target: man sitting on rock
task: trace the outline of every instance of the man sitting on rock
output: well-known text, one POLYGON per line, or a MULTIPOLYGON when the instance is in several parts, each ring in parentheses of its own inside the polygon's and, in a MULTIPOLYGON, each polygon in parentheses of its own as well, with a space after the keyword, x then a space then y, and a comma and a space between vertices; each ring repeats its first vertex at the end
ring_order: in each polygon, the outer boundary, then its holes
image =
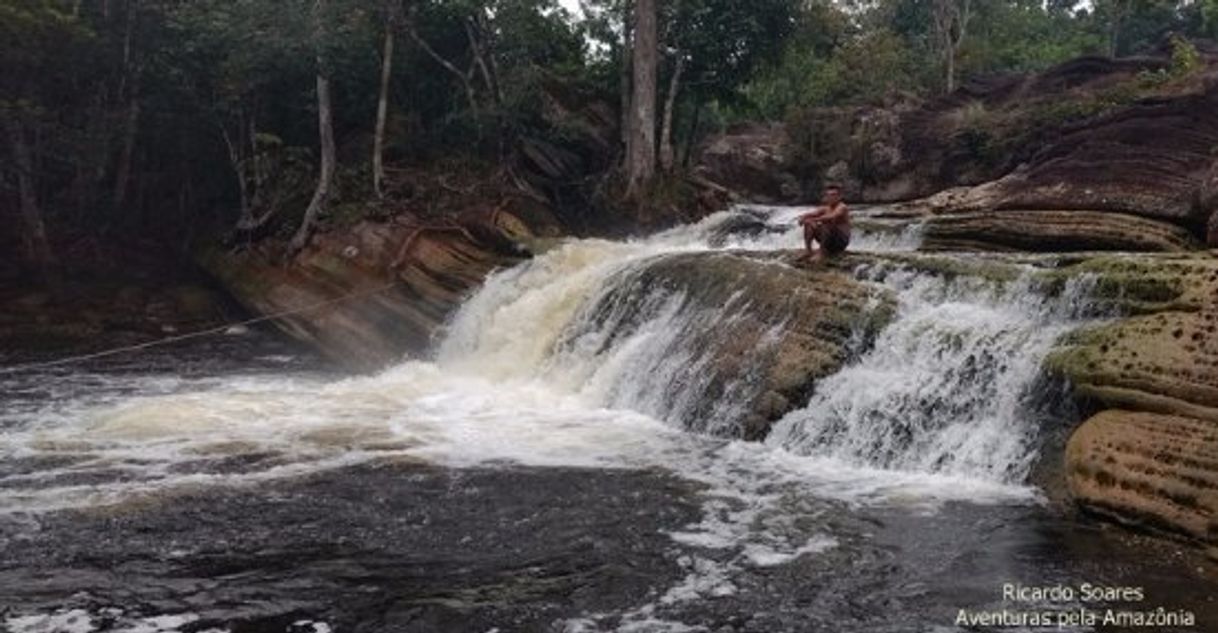
POLYGON ((845 251, 850 243, 851 229, 849 211, 842 199, 841 187, 837 185, 829 185, 825 190, 821 207, 800 217, 799 222, 804 228, 804 237, 806 252, 801 259, 814 262, 822 259, 826 256, 835 256, 845 251), (812 244, 814 240, 819 246, 814 249, 812 244))

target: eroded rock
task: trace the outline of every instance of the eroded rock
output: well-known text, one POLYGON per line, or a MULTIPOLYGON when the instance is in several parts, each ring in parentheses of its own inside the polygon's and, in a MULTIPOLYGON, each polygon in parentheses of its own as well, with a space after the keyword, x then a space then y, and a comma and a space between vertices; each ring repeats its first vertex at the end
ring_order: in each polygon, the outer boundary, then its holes
POLYGON ((1064 457, 1068 487, 1079 504, 1117 519, 1181 533, 1211 544, 1218 543, 1218 405, 1218 258, 1200 253, 1192 256, 1099 258, 1079 264, 1061 274, 1098 274, 1097 290, 1101 300, 1129 315, 1074 334, 1048 361, 1049 368, 1068 379, 1079 402, 1095 413, 1073 432, 1064 457))
POLYGON ((1123 522, 1142 524, 1178 533, 1209 543, 1218 543, 1218 421, 1123 410, 1108 410, 1095 415, 1073 434, 1066 451, 1068 485, 1073 496, 1086 507, 1123 522))
POLYGON ((213 252, 202 257, 204 266, 216 276, 238 300, 256 314, 274 316, 274 323, 292 337, 312 345, 341 364, 360 370, 376 369, 428 348, 435 330, 473 289, 494 269, 519 262, 529 254, 518 246, 520 240, 557 234, 556 224, 541 214, 498 207, 472 212, 445 223, 427 223, 406 218, 391 222, 362 221, 349 228, 317 234, 306 249, 286 263, 274 244, 239 252, 213 252))
POLYGON ((1012 250, 1042 252, 1085 251, 1180 251, 1197 247, 1197 241, 1186 229, 1171 223, 1127 214, 1095 211, 1043 210, 1037 211, 1009 210, 937 215, 925 220, 922 250, 1012 250))
POLYGON ((764 438, 774 420, 808 400, 817 380, 835 372, 855 354, 860 353, 892 316, 896 304, 887 290, 855 280, 849 273, 827 268, 804 269, 792 267, 761 254, 695 253, 662 256, 631 272, 586 309, 599 320, 597 341, 607 348, 623 337, 666 321, 683 324, 684 331, 667 340, 660 336, 663 353, 645 357, 645 363, 633 365, 631 371, 652 376, 653 384, 631 384, 630 404, 655 403, 650 413, 679 422, 688 428, 754 439, 764 438))
POLYGON ((800 184, 788 170, 787 141, 786 132, 781 125, 750 124, 732 129, 711 139, 701 150, 697 172, 702 178, 726 187, 746 199, 758 202, 773 203, 798 200, 801 196, 800 184))

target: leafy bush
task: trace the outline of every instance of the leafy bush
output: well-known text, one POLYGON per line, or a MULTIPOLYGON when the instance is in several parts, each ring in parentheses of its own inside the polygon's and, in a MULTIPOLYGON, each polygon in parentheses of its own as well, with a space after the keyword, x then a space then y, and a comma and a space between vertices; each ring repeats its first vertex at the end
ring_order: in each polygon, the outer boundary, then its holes
POLYGON ((1177 35, 1171 38, 1171 55, 1170 76, 1177 78, 1184 77, 1194 74, 1202 68, 1202 60, 1196 47, 1188 40, 1177 35))

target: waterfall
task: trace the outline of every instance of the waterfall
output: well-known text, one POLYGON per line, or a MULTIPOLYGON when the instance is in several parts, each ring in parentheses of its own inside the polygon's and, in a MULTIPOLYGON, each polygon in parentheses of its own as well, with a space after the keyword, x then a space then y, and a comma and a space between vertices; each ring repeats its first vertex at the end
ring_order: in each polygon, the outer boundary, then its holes
MULTIPOLYGON (((774 426, 765 444, 730 441, 759 419, 758 403, 771 402, 770 373, 802 305, 777 292, 755 293, 748 285, 802 274, 782 264, 750 259, 751 281, 729 281, 739 250, 798 249, 797 210, 756 208, 724 213, 647 238, 623 241, 569 240, 517 267, 496 272, 467 299, 442 332, 432 358, 405 361, 378 374, 337 380, 309 375, 216 376, 194 381, 139 375, 78 377, 100 383, 95 393, 54 401, 35 398, 0 415, 9 429, 0 442, 0 455, 10 460, 72 457, 35 473, 0 471, 0 505, 13 512, 106 503, 148 490, 285 477, 399 454, 455 466, 505 462, 541 466, 664 468, 713 486, 769 486, 775 480, 855 499, 911 485, 927 494, 983 495, 1022 483, 1036 454, 1038 418, 1029 410, 1041 361, 1058 337, 1076 325, 1089 284, 1080 278, 1057 294, 1040 292, 1032 274, 1013 283, 913 271, 888 258, 855 275, 898 301, 896 315, 881 330, 844 342, 845 366, 816 382, 812 394, 774 426), (242 454, 272 456, 237 472, 211 464, 242 454), (675 264, 685 266, 681 284, 656 271, 675 264), (688 272, 709 265, 721 266, 707 281, 688 272), (85 476, 105 484, 79 484, 85 476)), ((893 226, 872 234, 860 220, 855 245, 859 251, 911 250, 917 246, 918 228, 893 226)))
MULTIPOLYGON (((790 229, 792 210, 754 209, 758 221, 751 231, 721 235, 723 225, 750 228, 747 215, 722 215, 645 240, 626 242, 573 241, 521 267, 495 275, 458 313, 439 352, 440 366, 497 381, 536 381, 579 397, 590 406, 632 410, 695 432, 732 436, 761 384, 760 378, 788 315, 773 314, 731 372, 712 372, 713 348, 733 343, 723 335, 751 310, 741 293, 725 289, 726 300, 708 309, 706 301, 691 301, 685 290, 650 282, 646 273, 669 257, 724 247, 763 248, 793 242, 799 234, 790 229)), ((941 276, 887 264, 856 272, 862 280, 889 288, 898 299, 898 312, 865 355, 817 384, 812 399, 776 423, 767 444, 800 455, 829 458, 851 466, 970 477, 997 483, 1023 482, 1037 454, 1038 421, 1033 410, 1041 363, 1059 337, 1076 326, 1092 285, 1087 277, 1073 280, 1053 296, 1038 288, 1031 270, 1019 279, 1003 283, 979 277, 941 276)), ((917 239, 916 227, 859 239, 875 249, 900 248, 917 239)))
POLYGON ((1087 277, 1072 278, 1060 294, 1050 297, 1038 291, 1030 275, 1004 285, 973 278, 951 280, 900 270, 886 276, 885 283, 896 290, 900 306, 895 321, 883 331, 871 350, 856 362, 818 384, 808 405, 790 413, 776 425, 767 443, 795 453, 833 458, 854 465, 909 471, 962 475, 997 482, 1022 482, 1037 455, 1038 424, 1033 411, 1041 363, 1059 337, 1077 325, 1078 315, 1083 314, 1095 279, 1087 277))

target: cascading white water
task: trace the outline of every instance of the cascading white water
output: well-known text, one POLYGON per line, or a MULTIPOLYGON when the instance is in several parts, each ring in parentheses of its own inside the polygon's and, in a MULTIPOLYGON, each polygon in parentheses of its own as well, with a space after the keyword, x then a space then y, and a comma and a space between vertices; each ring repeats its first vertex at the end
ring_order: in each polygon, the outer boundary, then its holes
MULTIPOLYGON (((732 379, 712 384, 705 347, 721 326, 748 313, 749 305, 730 297, 713 309, 687 300, 680 290, 642 284, 640 275, 661 258, 724 248, 795 248, 801 244, 792 209, 761 209, 744 215, 722 214, 648 238, 623 242, 569 241, 519 267, 499 272, 468 300, 449 325, 433 362, 409 361, 375 376, 333 381, 304 376, 230 377, 144 389, 148 378, 121 378, 142 395, 46 404, 12 417, 0 449, 14 459, 71 458, 65 465, 2 477, 4 507, 12 512, 112 502, 130 494, 176 486, 258 481, 399 454, 458 466, 507 460, 521 464, 611 467, 663 467, 718 486, 750 468, 765 480, 818 480, 827 496, 863 497, 910 484, 928 494, 969 494, 970 486, 1018 482, 1029 461, 1033 420, 1020 416, 1019 400, 1053 338, 1072 326, 1054 307, 1071 299, 1046 300, 1019 283, 1002 292, 919 274, 887 271, 881 283, 897 291, 902 308, 870 354, 821 383, 811 404, 785 419, 767 445, 726 444, 684 430, 728 435, 756 386, 755 373, 774 338, 763 331, 732 379), (276 456, 242 472, 211 473, 196 464, 231 454, 265 454, 276 456), (103 485, 77 485, 84 478, 106 481, 103 485), (955 477, 947 487, 932 477, 955 477)), ((858 250, 907 250, 918 243, 916 229, 856 236, 858 250)), ((777 333, 784 325, 781 314, 763 326, 777 333)))
MULTIPOLYGON (((495 274, 454 316, 432 361, 407 361, 375 375, 336 380, 308 375, 225 376, 190 382, 142 375, 88 378, 122 383, 103 398, 73 396, 0 414, 2 463, 38 462, 38 469, 0 471, 0 516, 118 503, 142 495, 194 486, 239 485, 379 460, 406 458, 453 468, 502 466, 659 469, 702 485, 702 519, 669 534, 677 545, 717 554, 687 558, 688 577, 621 621, 646 623, 656 606, 729 594, 741 568, 773 566, 836 546, 817 518, 825 503, 875 503, 932 506, 946 499, 988 503, 1025 502, 1035 494, 1019 484, 1034 453, 1035 420, 1020 407, 1044 354, 1057 336, 1073 326, 1069 305, 1086 294, 1086 283, 1076 283, 1056 299, 1046 299, 1026 282, 1001 285, 955 281, 892 267, 859 272, 863 278, 896 292, 900 309, 869 352, 819 384, 809 405, 786 417, 765 444, 724 439, 758 385, 755 373, 785 324, 782 313, 766 323, 732 378, 712 385, 706 346, 724 325, 750 314, 750 305, 728 291, 719 305, 690 301, 684 290, 646 283, 646 270, 667 258, 709 250, 799 248, 794 209, 761 209, 746 215, 723 214, 646 239, 622 242, 584 240, 567 242, 521 266, 495 274), (214 467, 236 456, 239 469, 214 467)), ((913 250, 919 238, 915 228, 857 235, 852 248, 863 251, 913 250)))
POLYGON ((1001 286, 977 278, 952 280, 904 271, 887 275, 886 283, 898 291, 899 313, 863 358, 817 385, 816 394, 804 408, 792 412, 776 425, 767 443, 801 454, 829 457, 851 464, 910 471, 948 473, 1001 482, 1021 483, 1035 459, 1038 425, 1030 410, 1041 363, 1059 337, 1078 325, 1076 319, 1088 301, 1093 279, 1082 277, 1071 280, 1062 293, 1050 299, 1035 291, 1030 276, 1001 286))

